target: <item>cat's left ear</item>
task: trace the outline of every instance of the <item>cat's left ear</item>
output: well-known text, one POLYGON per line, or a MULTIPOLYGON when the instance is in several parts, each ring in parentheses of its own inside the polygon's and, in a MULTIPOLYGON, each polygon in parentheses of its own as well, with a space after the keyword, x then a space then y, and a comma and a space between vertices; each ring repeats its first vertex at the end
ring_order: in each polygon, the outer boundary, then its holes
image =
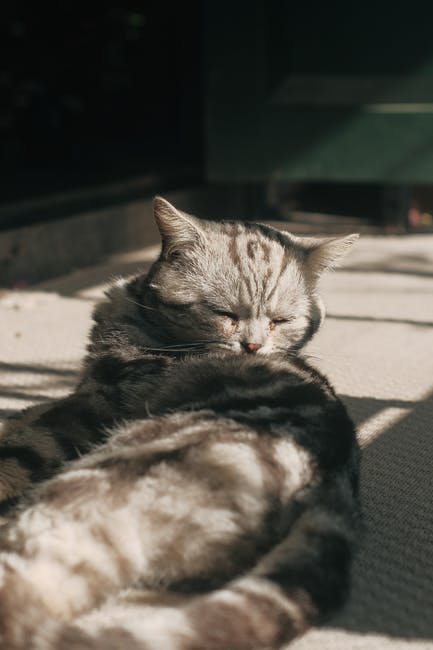
POLYGON ((318 277, 324 272, 339 266, 342 260, 349 251, 353 245, 359 238, 359 234, 352 234, 342 237, 321 238, 305 237, 294 237, 296 243, 301 245, 306 253, 307 261, 308 266, 314 276, 318 277))
POLYGON ((165 199, 157 195, 154 199, 154 216, 162 239, 163 253, 167 259, 177 252, 184 252, 200 245, 204 245, 205 241, 204 234, 197 219, 177 209, 165 199))

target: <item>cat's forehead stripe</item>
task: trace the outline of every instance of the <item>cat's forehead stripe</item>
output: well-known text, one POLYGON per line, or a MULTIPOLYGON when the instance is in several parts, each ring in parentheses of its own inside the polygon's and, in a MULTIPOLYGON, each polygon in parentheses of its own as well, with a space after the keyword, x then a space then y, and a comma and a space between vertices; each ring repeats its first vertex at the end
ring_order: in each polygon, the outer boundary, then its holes
POLYGON ((230 257, 238 271, 238 285, 240 299, 258 308, 263 301, 265 295, 269 301, 274 295, 281 276, 285 271, 292 257, 286 247, 282 245, 280 238, 270 239, 267 231, 263 232, 261 228, 244 228, 237 224, 231 224, 232 227, 225 231, 228 236, 228 244, 227 248, 230 257))
POLYGON ((276 276, 274 284, 267 297, 267 300, 270 301, 273 297, 279 285, 279 281, 282 276, 286 270, 290 260, 290 255, 286 252, 283 256, 282 255, 279 271, 276 276))
POLYGON ((233 236, 234 237, 229 237, 228 252, 230 257, 234 264, 238 264, 238 255, 236 238, 233 236))

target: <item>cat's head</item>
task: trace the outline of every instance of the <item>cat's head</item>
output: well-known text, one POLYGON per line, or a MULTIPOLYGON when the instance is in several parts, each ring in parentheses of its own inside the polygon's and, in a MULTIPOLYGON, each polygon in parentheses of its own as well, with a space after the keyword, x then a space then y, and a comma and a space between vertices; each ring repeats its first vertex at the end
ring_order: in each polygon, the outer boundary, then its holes
POLYGON ((266 226, 244 222, 211 222, 195 218, 178 210, 164 199, 157 197, 154 203, 156 221, 162 237, 162 252, 141 287, 142 299, 153 304, 152 319, 157 318, 164 340, 236 352, 264 354, 297 351, 307 343, 318 329, 324 317, 324 310, 317 292, 317 283, 323 272, 337 265, 356 240, 359 235, 322 239, 297 237, 266 226))

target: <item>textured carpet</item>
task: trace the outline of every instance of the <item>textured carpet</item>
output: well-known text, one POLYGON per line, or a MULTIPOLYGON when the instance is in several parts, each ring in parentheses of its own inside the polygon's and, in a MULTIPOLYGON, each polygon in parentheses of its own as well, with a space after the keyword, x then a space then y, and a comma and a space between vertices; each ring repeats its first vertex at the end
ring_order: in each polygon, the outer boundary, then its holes
MULTIPOLYGON (((315 363, 327 373, 342 396, 358 426, 363 451, 362 474, 362 497, 365 515, 365 528, 354 570, 352 596, 345 609, 324 628, 312 631, 290 647, 297 650, 324 649, 433 648, 433 236, 392 238, 362 238, 343 268, 323 280, 323 291, 328 307, 328 319, 309 350, 315 363)), ((82 270, 38 287, 37 291, 3 292, 0 297, 0 416, 69 391, 73 385, 84 348, 94 300, 101 295, 101 280, 119 272, 131 272, 138 266, 145 266, 155 253, 154 248, 133 254, 118 256, 102 267, 82 270)))

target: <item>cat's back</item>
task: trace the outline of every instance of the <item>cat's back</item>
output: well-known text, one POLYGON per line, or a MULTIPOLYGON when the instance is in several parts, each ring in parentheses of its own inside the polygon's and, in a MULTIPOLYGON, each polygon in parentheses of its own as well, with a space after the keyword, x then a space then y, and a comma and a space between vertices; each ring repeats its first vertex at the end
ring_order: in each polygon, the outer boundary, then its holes
POLYGON ((344 407, 326 378, 301 358, 287 359, 262 355, 230 355, 216 354, 211 356, 187 358, 167 370, 159 389, 147 400, 146 407, 151 416, 165 416, 163 420, 157 418, 154 424, 161 432, 161 436, 175 445, 186 425, 201 439, 206 440, 210 434, 214 440, 221 437, 234 443, 246 436, 253 440, 255 447, 278 444, 289 440, 326 472, 347 465, 356 467, 358 451, 354 427, 344 407))

